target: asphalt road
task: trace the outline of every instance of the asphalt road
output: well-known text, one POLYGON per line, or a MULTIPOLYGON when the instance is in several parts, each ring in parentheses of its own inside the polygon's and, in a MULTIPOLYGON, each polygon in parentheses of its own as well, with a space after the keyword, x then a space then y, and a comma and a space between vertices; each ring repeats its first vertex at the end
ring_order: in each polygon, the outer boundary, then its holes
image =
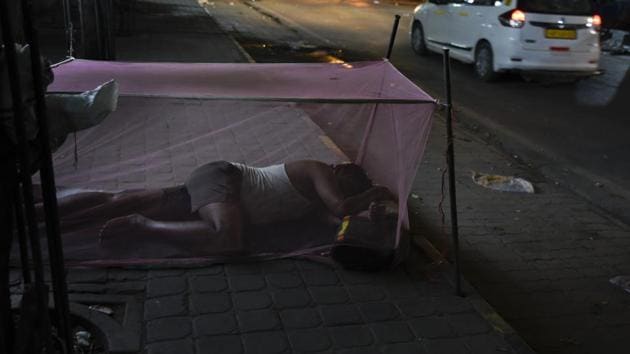
MULTIPOLYGON (((572 188, 623 219, 630 220, 630 214, 625 207, 630 197, 630 109, 624 101, 630 99, 630 56, 613 56, 604 54, 601 63, 602 75, 573 84, 547 80, 526 81, 517 75, 507 75, 495 83, 483 83, 474 77, 472 66, 456 62, 452 64, 453 95, 459 120, 470 127, 479 127, 480 133, 501 144, 510 154, 517 155, 549 177, 572 188)), ((404 73, 429 93, 439 98, 443 97, 442 58, 437 54, 419 58, 410 48, 408 31, 414 2, 347 0, 274 0, 242 1, 211 1, 204 3, 207 10, 242 43, 246 50, 259 62, 298 61, 372 60, 382 58, 386 52, 395 13, 402 16, 391 61, 404 73)))

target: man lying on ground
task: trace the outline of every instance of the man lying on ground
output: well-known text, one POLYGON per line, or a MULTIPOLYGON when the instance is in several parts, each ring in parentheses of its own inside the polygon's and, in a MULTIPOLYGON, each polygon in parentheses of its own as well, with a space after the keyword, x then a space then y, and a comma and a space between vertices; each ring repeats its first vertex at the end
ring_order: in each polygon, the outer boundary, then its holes
POLYGON ((311 215, 338 224, 343 216, 356 214, 368 210, 374 220, 380 219, 385 211, 379 201, 396 201, 395 197, 386 187, 373 185, 364 170, 356 164, 329 165, 319 161, 303 160, 260 168, 223 161, 212 162, 201 166, 193 171, 184 185, 160 189, 123 191, 118 193, 96 192, 84 192, 60 198, 59 203, 62 229, 69 230, 79 227, 87 220, 104 223, 100 236, 102 242, 128 235, 144 236, 175 244, 188 241, 198 243, 205 238, 219 239, 223 250, 243 251, 242 232, 246 224, 256 225, 295 220, 311 215))

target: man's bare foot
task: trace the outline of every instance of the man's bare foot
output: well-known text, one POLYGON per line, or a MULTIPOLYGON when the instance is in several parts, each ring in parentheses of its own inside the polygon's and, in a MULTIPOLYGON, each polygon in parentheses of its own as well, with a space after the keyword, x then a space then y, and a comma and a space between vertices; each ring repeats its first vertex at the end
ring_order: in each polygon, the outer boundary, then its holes
POLYGON ((151 220, 139 214, 133 214, 124 216, 111 219, 104 223, 99 232, 99 243, 102 244, 106 243, 111 240, 115 239, 121 235, 135 235, 145 229, 147 225, 151 220))

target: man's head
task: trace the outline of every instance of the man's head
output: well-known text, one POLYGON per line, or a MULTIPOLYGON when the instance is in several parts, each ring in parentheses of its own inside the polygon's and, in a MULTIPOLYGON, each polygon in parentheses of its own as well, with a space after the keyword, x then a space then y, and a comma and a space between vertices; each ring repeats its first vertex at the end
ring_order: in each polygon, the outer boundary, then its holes
POLYGON ((335 174, 336 178, 344 197, 349 197, 363 192, 372 187, 372 182, 369 178, 364 170, 359 166, 353 163, 345 163, 343 164, 333 165, 333 173, 335 174))

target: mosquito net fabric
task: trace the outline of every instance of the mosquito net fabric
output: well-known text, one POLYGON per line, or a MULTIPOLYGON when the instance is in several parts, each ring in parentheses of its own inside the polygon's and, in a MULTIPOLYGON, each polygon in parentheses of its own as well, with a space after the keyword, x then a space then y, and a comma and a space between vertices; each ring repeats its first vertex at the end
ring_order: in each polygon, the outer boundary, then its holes
MULTIPOLYGON (((407 199, 428 138, 436 101, 406 78, 387 61, 334 64, 198 64, 106 62, 75 60, 54 68, 55 79, 47 92, 68 93, 86 91, 112 79, 118 82, 120 95, 117 110, 95 127, 79 132, 74 139, 68 139, 53 156, 60 202, 87 191, 95 193, 163 188, 181 185, 196 167, 212 161, 222 160, 256 166, 264 166, 305 159, 313 159, 331 163, 353 161, 362 166, 374 183, 388 186, 399 198, 399 215, 397 231, 391 242, 398 246, 402 232, 408 227, 407 199)), ((121 232, 111 239, 98 238, 106 220, 94 219, 71 220, 63 233, 64 253, 69 264, 96 265, 163 264, 227 261, 325 252, 335 238, 335 230, 311 220, 299 220, 280 224, 258 225, 246 228, 244 236, 248 257, 232 257, 213 240, 201 238, 193 240, 138 236, 130 232, 121 232)), ((62 212, 62 231, 65 226, 62 212)))

